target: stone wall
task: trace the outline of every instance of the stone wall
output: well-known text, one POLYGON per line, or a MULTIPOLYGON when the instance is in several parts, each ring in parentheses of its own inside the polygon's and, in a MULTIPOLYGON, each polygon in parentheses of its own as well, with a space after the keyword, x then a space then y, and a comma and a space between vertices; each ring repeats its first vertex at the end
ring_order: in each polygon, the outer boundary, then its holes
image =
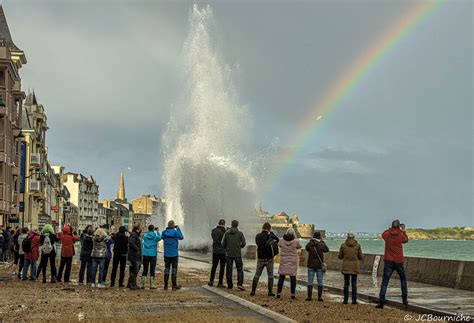
MULTIPOLYGON (((411 281, 424 283, 447 287, 474 291, 474 261, 468 261, 439 259, 412 257, 406 257, 404 264, 408 280, 411 281)), ((364 254, 363 259, 360 264, 361 274, 371 274, 376 254, 364 254)), ((341 270, 341 260, 338 259, 338 252, 334 251, 330 251, 325 258, 329 270, 341 270)), ((300 259, 300 266, 306 266, 307 258, 307 252, 302 249, 300 259)), ((383 254, 378 268, 377 275, 381 276, 383 272, 383 254)), ((394 273, 395 278, 398 275, 394 273)))
MULTIPOLYGON (((413 257, 406 257, 404 263, 407 276, 409 281, 424 283, 452 288, 474 291, 474 261, 449 260, 413 257)), ((325 261, 329 270, 340 271, 342 261, 338 259, 338 251, 331 251, 325 255, 325 261)), ((365 253, 360 264, 361 274, 372 274, 372 270, 376 254, 369 254, 365 253)), ((256 250, 255 246, 248 246, 244 254, 245 259, 256 259, 256 250)), ((299 265, 304 267, 307 263, 307 252, 303 248, 300 252, 299 265)), ((377 275, 382 277, 383 269, 383 256, 382 254, 378 269, 377 275)), ((399 279, 395 271, 392 278, 399 279)), ((279 263, 279 254, 274 260, 279 263)))

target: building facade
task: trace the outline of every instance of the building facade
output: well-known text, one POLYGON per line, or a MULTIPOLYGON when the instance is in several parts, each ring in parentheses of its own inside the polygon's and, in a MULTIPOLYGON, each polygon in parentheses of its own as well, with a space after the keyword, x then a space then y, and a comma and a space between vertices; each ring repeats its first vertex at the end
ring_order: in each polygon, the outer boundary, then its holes
POLYGON ((143 195, 133 200, 132 201, 132 208, 134 213, 145 214, 149 216, 147 222, 156 226, 163 227, 165 223, 166 215, 166 200, 162 197, 154 195, 143 195))
POLYGON ((0 4, 0 225, 20 225, 19 211, 20 195, 19 197, 20 185, 20 147, 21 119, 22 106, 25 95, 21 89, 21 81, 19 73, 19 69, 27 62, 24 52, 15 45, 12 39, 3 10, 0 4))
POLYGON ((93 177, 75 173, 68 172, 64 174, 65 179, 64 184, 67 188, 70 194, 70 203, 78 208, 78 229, 82 231, 87 225, 93 225, 94 227, 98 227, 98 211, 99 187, 93 177))

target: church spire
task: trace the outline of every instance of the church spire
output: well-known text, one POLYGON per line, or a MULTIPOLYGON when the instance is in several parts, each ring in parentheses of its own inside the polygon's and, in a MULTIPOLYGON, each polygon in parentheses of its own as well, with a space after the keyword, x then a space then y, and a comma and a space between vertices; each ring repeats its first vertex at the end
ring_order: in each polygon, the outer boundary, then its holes
POLYGON ((119 185, 119 189, 117 195, 117 199, 119 199, 123 201, 126 201, 125 188, 124 180, 123 169, 121 171, 119 185))

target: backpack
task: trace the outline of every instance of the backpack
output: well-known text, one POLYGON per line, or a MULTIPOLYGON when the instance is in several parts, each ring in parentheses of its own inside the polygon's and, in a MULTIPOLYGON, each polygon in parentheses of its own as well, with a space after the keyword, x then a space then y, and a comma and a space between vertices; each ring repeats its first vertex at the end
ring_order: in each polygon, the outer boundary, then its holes
POLYGON ((278 240, 274 239, 271 235, 268 240, 265 243, 265 248, 268 254, 271 254, 273 258, 274 257, 279 254, 278 240))
POLYGON ((22 249, 24 253, 28 253, 31 252, 31 241, 27 236, 22 242, 22 249))
POLYGON ((53 250, 53 246, 50 238, 48 233, 47 235, 45 235, 44 241, 42 247, 42 253, 46 255, 49 255, 53 250))

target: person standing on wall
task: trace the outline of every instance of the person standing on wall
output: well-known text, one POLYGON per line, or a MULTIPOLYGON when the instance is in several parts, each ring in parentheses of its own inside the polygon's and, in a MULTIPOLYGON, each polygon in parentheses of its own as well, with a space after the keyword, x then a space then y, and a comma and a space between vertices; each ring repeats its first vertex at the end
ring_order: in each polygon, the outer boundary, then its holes
POLYGON ((225 269, 226 261, 226 251, 222 244, 222 239, 226 231, 225 226, 225 221, 226 220, 222 219, 218 221, 218 226, 212 230, 211 235, 213 242, 213 248, 212 265, 210 277, 209 286, 213 286, 214 281, 217 267, 220 263, 219 276, 219 281, 217 287, 223 287, 223 281, 225 269))
POLYGON ((226 267, 227 265, 226 275, 227 285, 228 289, 233 289, 233 284, 232 279, 233 263, 235 262, 237 269, 237 284, 239 290, 244 291, 245 289, 243 286, 244 278, 243 265, 241 253, 241 249, 245 247, 246 241, 244 235, 238 228, 239 223, 237 220, 233 220, 231 224, 231 228, 226 231, 223 237, 222 244, 226 251, 226 267))
POLYGON ((272 231, 271 224, 267 222, 262 225, 262 232, 258 233, 255 238, 257 249, 257 265, 255 274, 253 279, 252 286, 251 296, 255 295, 259 280, 259 279, 265 267, 267 271, 268 283, 268 296, 276 296, 273 292, 274 280, 274 258, 279 252, 278 245, 279 239, 272 231))
POLYGON ((381 235, 385 242, 384 263, 383 277, 379 297, 379 304, 375 307, 383 310, 387 287, 393 271, 397 271, 400 278, 403 304, 407 307, 408 305, 408 293, 407 280, 404 268, 403 244, 408 242, 408 237, 405 231, 405 225, 400 223, 399 219, 392 221, 392 226, 381 235))
POLYGON ((360 245, 355 238, 354 233, 348 232, 346 240, 340 247, 338 258, 342 260, 342 269, 341 271, 344 276, 344 297, 343 304, 348 304, 349 292, 349 285, 352 285, 352 304, 357 304, 357 276, 359 272, 359 261, 362 260, 362 249, 360 245))
POLYGON ((171 269, 172 290, 178 290, 182 287, 177 284, 177 276, 178 266, 179 252, 178 254, 179 240, 185 239, 179 227, 175 223, 174 221, 170 220, 167 225, 167 227, 162 233, 161 237, 164 242, 164 260, 165 264, 164 285, 164 290, 168 290, 168 283, 171 269))

